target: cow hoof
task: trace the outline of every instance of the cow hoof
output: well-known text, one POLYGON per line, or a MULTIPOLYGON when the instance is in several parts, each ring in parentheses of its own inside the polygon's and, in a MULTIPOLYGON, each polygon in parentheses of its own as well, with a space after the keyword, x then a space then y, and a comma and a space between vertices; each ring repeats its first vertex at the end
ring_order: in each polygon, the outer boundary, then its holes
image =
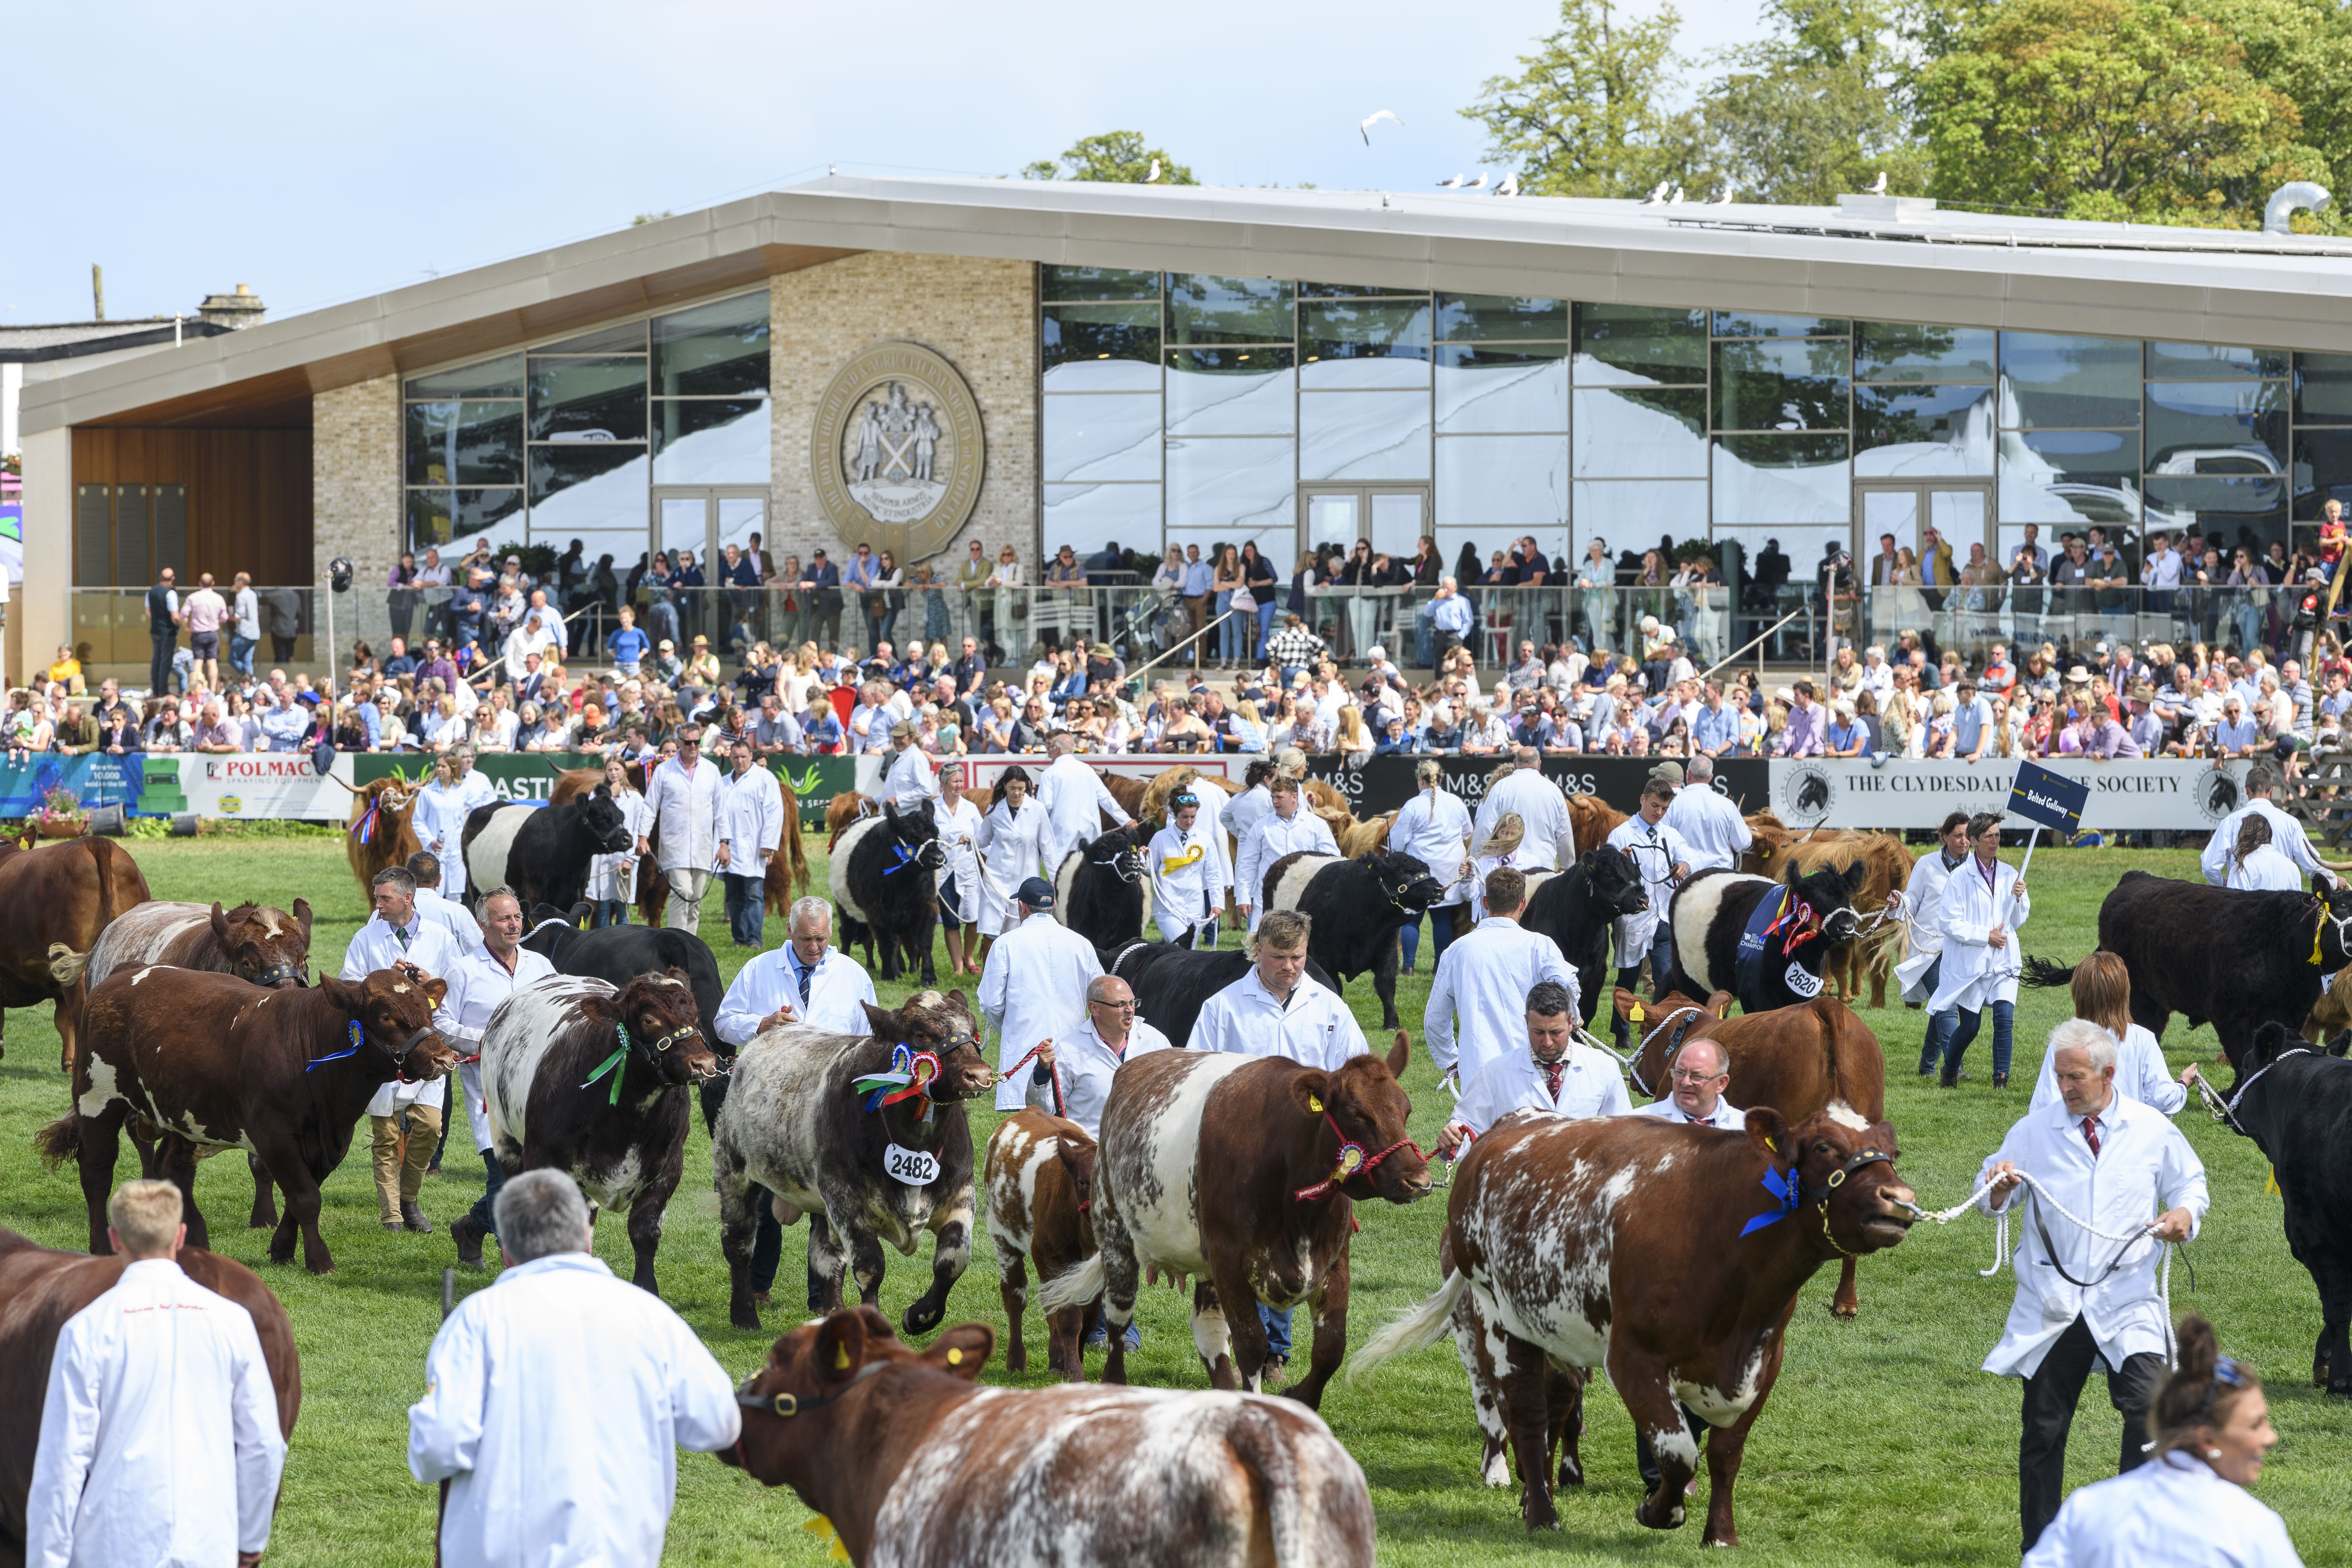
POLYGON ((944 1315, 943 1308, 934 1308, 925 1311, 920 1302, 909 1306, 901 1320, 902 1331, 908 1337, 929 1333, 938 1326, 944 1315))
POLYGON ((1540 1530, 1559 1531, 1562 1527, 1556 1510, 1549 1497, 1523 1504, 1523 1520, 1527 1530, 1531 1532, 1540 1530))
MULTIPOLYGON (((1003 1365, 1007 1372, 1024 1372, 1027 1367, 1025 1349, 1016 1343, 1008 1351, 1003 1365)), ((1060 1370, 1049 1362, 1049 1370, 1060 1370)))
POLYGON ((1842 1321, 1851 1321, 1858 1316, 1858 1304, 1833 1300, 1829 1305, 1829 1310, 1832 1316, 1842 1321))
POLYGON ((738 1306, 730 1310, 730 1322, 733 1327, 743 1330, 757 1331, 762 1326, 757 1310, 748 1306, 738 1306))
POLYGON ((1573 1459, 1563 1459, 1559 1469, 1557 1486, 1580 1488, 1585 1485, 1585 1478, 1579 1463, 1573 1459))
POLYGON ((1676 1530, 1685 1521, 1685 1508, 1678 1496, 1664 1509, 1654 1514, 1650 1501, 1646 1500, 1636 1508, 1634 1516, 1637 1523, 1654 1530, 1676 1530))

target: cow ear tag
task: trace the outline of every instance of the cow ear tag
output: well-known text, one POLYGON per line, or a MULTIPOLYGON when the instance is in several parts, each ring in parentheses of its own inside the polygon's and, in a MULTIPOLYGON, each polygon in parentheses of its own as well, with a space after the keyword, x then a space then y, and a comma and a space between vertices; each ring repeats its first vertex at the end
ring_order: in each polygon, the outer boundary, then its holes
POLYGON ((845 1345, 837 1344, 834 1368, 837 1371, 846 1371, 850 1366, 850 1360, 845 1345))
POLYGON ((1319 1097, 1309 1095, 1308 1105, 1312 1113, 1321 1113, 1324 1110, 1324 1106, 1319 1097))
POLYGON ((960 1348, 951 1347, 947 1351, 946 1359, 950 1365, 960 1365, 963 1358, 963 1353, 960 1348))
POLYGON ((1776 1142, 1768 1135, 1764 1141, 1768 1151, 1777 1156, 1778 1150, 1776 1142))
POLYGON ((1644 1020, 1643 1011, 1637 1000, 1629 1016, 1629 1023, 1639 1024, 1644 1020))

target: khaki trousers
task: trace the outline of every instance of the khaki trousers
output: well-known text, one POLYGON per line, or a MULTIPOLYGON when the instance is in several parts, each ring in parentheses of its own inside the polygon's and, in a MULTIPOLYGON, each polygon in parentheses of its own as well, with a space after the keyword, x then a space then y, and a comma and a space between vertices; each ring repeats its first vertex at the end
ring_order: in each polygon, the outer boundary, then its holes
POLYGON ((698 930, 700 909, 711 875, 709 870, 679 868, 665 872, 670 893, 664 919, 665 926, 692 932, 698 930))
POLYGON ((404 1158, 401 1149, 400 1116, 371 1117, 373 1167, 382 1221, 395 1224, 403 1219, 400 1205, 416 1200, 425 1171, 438 1142, 443 1115, 442 1107, 418 1103, 404 1107, 408 1120, 408 1136, 404 1158))

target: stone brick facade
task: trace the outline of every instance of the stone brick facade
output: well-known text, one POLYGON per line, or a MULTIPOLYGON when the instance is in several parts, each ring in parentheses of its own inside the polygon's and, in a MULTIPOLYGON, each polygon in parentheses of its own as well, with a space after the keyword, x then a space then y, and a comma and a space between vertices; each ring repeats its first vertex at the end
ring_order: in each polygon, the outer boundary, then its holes
MULTIPOLYGON (((314 395, 312 447, 314 581, 322 590, 330 580, 328 563, 339 554, 351 560, 355 569, 355 591, 343 597, 356 616, 363 605, 381 619, 382 586, 400 551, 404 533, 402 415, 397 375, 386 376, 314 395)), ((357 635, 366 636, 373 629, 355 622, 357 635)))

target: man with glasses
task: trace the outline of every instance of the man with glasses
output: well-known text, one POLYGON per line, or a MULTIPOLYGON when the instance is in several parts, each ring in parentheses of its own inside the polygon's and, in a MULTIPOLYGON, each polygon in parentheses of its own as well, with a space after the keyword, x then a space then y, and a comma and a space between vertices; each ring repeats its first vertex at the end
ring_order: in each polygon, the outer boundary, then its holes
POLYGON ((1092 1137, 1098 1137, 1101 1115, 1115 1075, 1121 1066, 1141 1055, 1171 1048, 1171 1042, 1160 1031, 1136 1016, 1137 1005, 1129 984, 1114 975, 1092 979, 1086 989, 1086 1017, 1064 1040, 1042 1043, 1027 1087, 1028 1104, 1076 1122, 1092 1137))
POLYGON ((668 882, 670 895, 664 924, 691 932, 698 930, 700 908, 716 858, 721 775, 717 766, 700 755, 701 728, 690 723, 679 730, 677 755, 656 767, 646 784, 647 828, 638 836, 637 853, 641 858, 654 855, 652 835, 659 828, 658 867, 668 882))
POLYGON ((1647 1105, 1624 1110, 1617 1114, 1654 1117, 1679 1125, 1696 1125, 1738 1131, 1745 1128, 1745 1110, 1731 1105, 1722 1097, 1728 1082, 1728 1058, 1720 1043, 1704 1036, 1685 1042, 1673 1058, 1669 1066, 1670 1095, 1647 1105))
POLYGON ((450 988, 434 1016, 436 1029, 459 1051, 472 1053, 457 1069, 474 1140, 486 1167, 486 1190, 468 1213, 453 1221, 451 1232, 461 1264, 477 1268, 484 1267, 483 1240, 496 1234, 495 1203, 504 1181, 503 1168, 495 1152, 480 1075, 480 1043, 491 1014, 517 990, 556 974, 551 961, 520 945, 525 921, 518 895, 503 884, 484 895, 481 905, 483 920, 478 937, 465 948, 447 977, 450 988))

